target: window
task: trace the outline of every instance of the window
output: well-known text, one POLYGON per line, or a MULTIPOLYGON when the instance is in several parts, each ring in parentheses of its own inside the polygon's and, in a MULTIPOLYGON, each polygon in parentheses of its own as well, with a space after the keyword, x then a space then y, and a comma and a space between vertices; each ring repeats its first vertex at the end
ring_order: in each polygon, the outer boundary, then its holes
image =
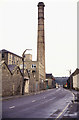
POLYGON ((17 59, 17 63, 18 65, 18 61, 17 59))
POLYGON ((14 56, 12 54, 12 60, 14 60, 14 56))
POLYGON ((32 68, 36 68, 36 64, 32 64, 32 68))
POLYGON ((30 73, 30 69, 28 69, 27 72, 30 73))
POLYGON ((11 54, 9 54, 9 59, 11 59, 11 54))
POLYGON ((2 58, 4 58, 4 53, 2 53, 2 58))
POLYGON ((19 74, 19 70, 17 70, 17 74, 19 74))
MULTIPOLYGON (((23 69, 23 64, 20 64, 20 69, 23 69)), ((26 69, 26 64, 24 64, 24 69, 26 69)))
POLYGON ((9 64, 11 64, 11 60, 9 60, 9 64))
POLYGON ((15 55, 14 57, 14 65, 15 63, 15 55))

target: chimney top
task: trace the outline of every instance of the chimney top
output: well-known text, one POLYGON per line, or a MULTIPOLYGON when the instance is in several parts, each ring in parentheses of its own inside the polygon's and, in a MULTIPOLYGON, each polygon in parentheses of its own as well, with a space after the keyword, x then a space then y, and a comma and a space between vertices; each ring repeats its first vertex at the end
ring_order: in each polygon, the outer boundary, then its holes
POLYGON ((39 6, 43 6, 44 7, 45 6, 43 2, 39 2, 38 4, 38 8, 39 6))

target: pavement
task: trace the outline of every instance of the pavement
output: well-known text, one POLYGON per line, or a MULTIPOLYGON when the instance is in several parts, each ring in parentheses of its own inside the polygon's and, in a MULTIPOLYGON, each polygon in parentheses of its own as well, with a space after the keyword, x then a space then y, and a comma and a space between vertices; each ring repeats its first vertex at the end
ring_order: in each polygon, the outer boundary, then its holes
POLYGON ((70 105, 69 104, 68 108, 63 117, 62 120, 67 119, 71 120, 69 119, 74 120, 79 120, 79 91, 73 90, 70 91, 74 94, 74 99, 70 105))
POLYGON ((48 90, 43 90, 35 92, 29 93, 23 95, 19 94, 21 95, 8 96, 4 97, 0 97, 0 99, 1 101, 13 99, 17 98, 26 97, 27 96, 39 94, 46 91, 49 91, 51 89, 46 89, 48 90))

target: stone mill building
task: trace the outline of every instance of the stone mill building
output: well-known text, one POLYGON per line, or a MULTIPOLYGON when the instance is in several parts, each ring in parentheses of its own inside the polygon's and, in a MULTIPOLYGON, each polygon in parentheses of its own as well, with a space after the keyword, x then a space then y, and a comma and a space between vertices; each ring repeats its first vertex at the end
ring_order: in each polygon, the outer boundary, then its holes
MULTIPOLYGON (((45 6, 43 2, 39 2, 37 6, 38 6, 38 27, 37 44, 37 61, 32 61, 32 55, 30 54, 25 54, 24 63, 24 78, 25 82, 24 87, 24 91, 25 93, 36 92, 46 88, 45 81, 46 77, 45 68, 45 43, 44 26, 44 8, 45 6)), ((4 49, 0 51, 0 69, 2 69, 0 73, 3 75, 1 77, 2 81, 2 92, 3 96, 9 95, 20 94, 21 94, 22 88, 23 78, 22 74, 23 66, 22 57, 19 56, 15 54, 4 49), (12 68, 14 69, 11 69, 12 68)))
MULTIPOLYGON (((32 61, 32 56, 29 54, 28 56, 26 53, 25 57, 25 61, 26 67, 29 71, 30 72, 33 74, 33 78, 31 82, 31 80, 29 80, 29 84, 31 84, 32 84, 32 87, 33 85, 35 89, 33 89, 34 91, 38 91, 44 89, 45 89, 45 76, 46 78, 45 71, 45 44, 44 29, 44 8, 45 6, 43 2, 39 2, 38 5, 38 28, 37 43, 37 61, 32 61)), ((31 87, 31 85, 30 85, 30 89, 28 90, 32 90, 31 87)))

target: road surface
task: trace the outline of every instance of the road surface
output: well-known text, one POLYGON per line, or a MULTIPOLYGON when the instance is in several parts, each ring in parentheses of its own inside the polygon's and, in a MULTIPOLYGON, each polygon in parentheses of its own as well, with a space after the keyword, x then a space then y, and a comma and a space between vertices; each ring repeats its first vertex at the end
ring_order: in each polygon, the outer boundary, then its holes
POLYGON ((56 88, 58 89, 54 88, 56 89, 50 89, 43 92, 39 94, 27 96, 19 97, 21 98, 16 98, 8 100, 4 100, 2 103, 2 118, 57 118, 55 119, 59 118, 63 118, 61 117, 65 114, 65 110, 66 111, 68 106, 71 102, 72 99, 73 101, 73 96, 71 92, 63 88, 56 88))

